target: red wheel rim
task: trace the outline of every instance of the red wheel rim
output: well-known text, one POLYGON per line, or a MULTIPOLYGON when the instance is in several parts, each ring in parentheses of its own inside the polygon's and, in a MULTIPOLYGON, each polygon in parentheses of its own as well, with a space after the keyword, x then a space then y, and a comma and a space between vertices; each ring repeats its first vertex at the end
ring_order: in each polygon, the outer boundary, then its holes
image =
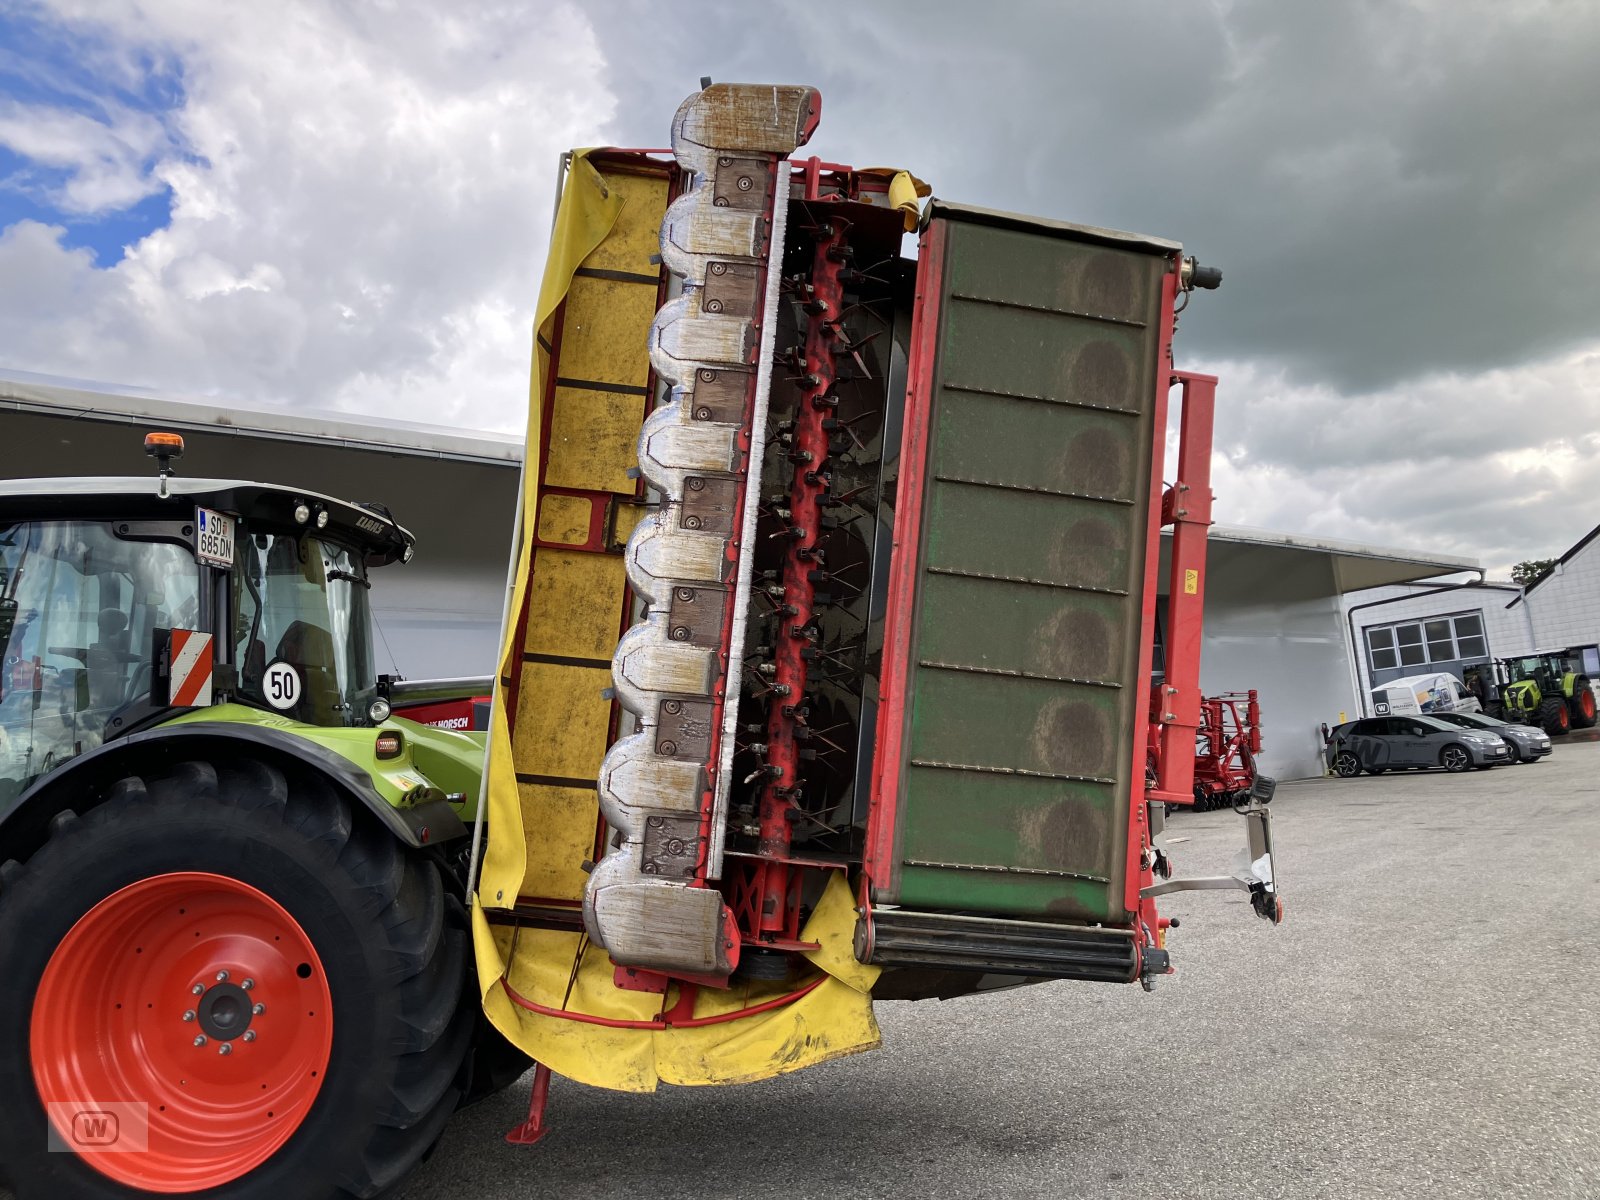
POLYGON ((1570 722, 1570 714, 1564 704, 1559 711, 1557 723, 1561 731, 1565 731, 1569 728, 1570 722))
POLYGON ((301 926, 271 896, 226 876, 194 872, 159 875, 119 889, 80 918, 53 953, 38 987, 30 1027, 32 1069, 37 1088, 58 1133, 96 1170, 122 1184, 159 1193, 189 1192, 231 1183, 270 1158, 300 1126, 321 1088, 332 1042, 331 998, 319 957, 301 926), (74 1145, 70 1111, 107 1103, 147 1105, 148 1149, 142 1152, 74 1145))
POLYGON ((1596 703, 1593 693, 1585 687, 1581 693, 1579 700, 1580 707, 1586 720, 1596 717, 1596 703))

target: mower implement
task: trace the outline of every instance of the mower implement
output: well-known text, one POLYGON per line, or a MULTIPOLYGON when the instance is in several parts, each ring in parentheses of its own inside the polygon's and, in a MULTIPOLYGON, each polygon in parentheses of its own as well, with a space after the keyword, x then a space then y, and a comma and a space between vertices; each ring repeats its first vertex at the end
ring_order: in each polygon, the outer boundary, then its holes
POLYGON ((795 157, 821 111, 811 89, 710 83, 677 111, 670 152, 605 149, 569 155, 539 311, 520 545, 491 723, 482 859, 472 901, 481 995, 493 1025, 542 1066, 520 1142, 544 1137, 548 1071, 623 1091, 757 1079, 875 1046, 874 1000, 945 997, 1048 978, 1152 983, 1171 968, 1157 895, 1184 887, 1242 887, 1269 921, 1282 919, 1269 842, 1272 780, 1254 775, 1248 733, 1214 773, 1246 814, 1250 868, 1226 880, 1177 880, 1154 841, 1166 803, 1195 804, 1195 740, 1203 719, 1198 673, 1215 379, 1172 369, 1174 313, 1221 277, 1166 240, 934 201, 912 174, 795 157), (1164 681, 1151 688, 1151 644, 1162 604, 1170 644, 1164 681), (1181 438, 1176 470, 1163 470, 1169 394, 1175 387, 1181 438), (1163 599, 1157 538, 1170 524, 1175 546, 1163 599), (899 250, 908 229, 919 234, 915 260, 899 250))

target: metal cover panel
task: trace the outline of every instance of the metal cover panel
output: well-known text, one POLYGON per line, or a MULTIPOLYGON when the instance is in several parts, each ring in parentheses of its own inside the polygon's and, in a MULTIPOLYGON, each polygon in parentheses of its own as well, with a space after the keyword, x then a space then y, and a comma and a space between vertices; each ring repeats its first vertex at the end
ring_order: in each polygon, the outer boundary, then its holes
POLYGON ((957 204, 934 197, 927 206, 927 219, 988 225, 992 227, 1017 229, 1031 236, 1053 236, 1088 242, 1101 242, 1114 245, 1126 245, 1160 254, 1173 254, 1182 248, 1180 243, 1158 237, 1100 227, 1057 221, 974 206, 957 204))
POLYGON ((1147 527, 1161 280, 1170 259, 1170 244, 1047 223, 1035 227, 945 207, 934 218, 946 226, 940 322, 931 381, 928 441, 907 680, 907 714, 896 806, 894 872, 877 898, 918 908, 1122 922, 1147 527))

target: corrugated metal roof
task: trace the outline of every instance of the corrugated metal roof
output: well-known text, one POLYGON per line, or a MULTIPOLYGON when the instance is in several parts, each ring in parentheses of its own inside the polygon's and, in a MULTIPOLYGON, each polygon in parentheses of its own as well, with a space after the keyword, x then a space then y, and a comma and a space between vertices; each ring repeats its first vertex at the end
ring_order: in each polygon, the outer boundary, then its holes
POLYGON ((493 432, 465 431, 389 418, 353 417, 307 409, 245 410, 203 402, 168 398, 138 390, 12 371, 0 375, 0 412, 7 409, 65 415, 75 419, 128 425, 147 424, 167 428, 330 444, 385 453, 519 466, 522 458, 522 438, 493 432))
POLYGON ((1208 540, 1324 554, 1333 560, 1336 580, 1341 593, 1465 572, 1482 572, 1481 563, 1476 559, 1377 546, 1322 537, 1291 534, 1245 527, 1214 525, 1209 531, 1208 540))
MULTIPOLYGON (((0 413, 7 409, 63 415, 73 419, 130 425, 149 424, 167 428, 306 442, 419 457, 483 463, 515 468, 522 462, 522 438, 506 434, 458 430, 387 418, 353 417, 301 409, 249 410, 158 396, 141 390, 14 372, 0 373, 0 413)), ((1478 560, 1275 531, 1217 525, 1210 529, 1210 540, 1331 555, 1342 592, 1481 569, 1478 560)), ((1568 552, 1568 557, 1588 542, 1587 538, 1568 552)))

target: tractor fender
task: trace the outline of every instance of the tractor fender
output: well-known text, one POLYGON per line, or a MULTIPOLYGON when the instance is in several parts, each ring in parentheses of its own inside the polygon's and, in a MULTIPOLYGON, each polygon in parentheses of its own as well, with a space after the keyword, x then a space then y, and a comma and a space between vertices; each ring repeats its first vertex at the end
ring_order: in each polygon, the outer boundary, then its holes
POLYGON ((51 819, 68 808, 80 814, 106 800, 114 783, 130 774, 142 774, 186 759, 248 752, 291 772, 311 769, 346 796, 355 809, 367 811, 409 848, 443 844, 469 832, 456 811, 442 798, 403 808, 392 806, 377 792, 367 774, 351 761, 318 744, 279 729, 217 721, 169 725, 131 735, 100 746, 53 770, 0 808, 0 860, 26 856, 45 839, 51 819))

